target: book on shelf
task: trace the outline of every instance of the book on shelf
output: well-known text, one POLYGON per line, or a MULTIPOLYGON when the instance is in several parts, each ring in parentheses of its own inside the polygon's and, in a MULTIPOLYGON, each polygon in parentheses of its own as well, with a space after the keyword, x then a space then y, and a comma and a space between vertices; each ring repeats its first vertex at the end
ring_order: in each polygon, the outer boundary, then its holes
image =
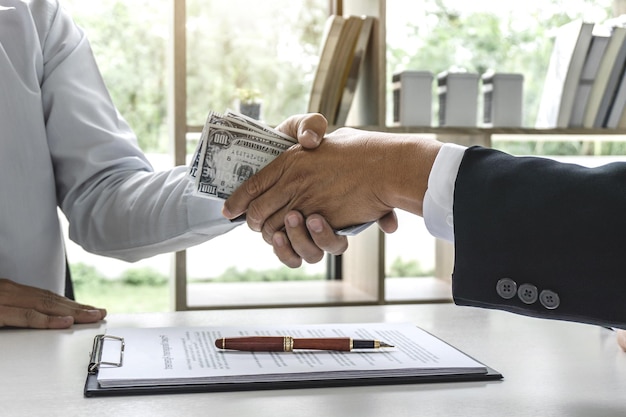
POLYGON ((583 127, 590 128, 600 128, 604 127, 620 81, 626 59, 626 28, 617 26, 612 28, 610 38, 604 54, 601 61, 594 81, 590 92, 583 120, 583 127))
POLYGON ((344 22, 343 16, 331 15, 327 20, 323 31, 320 56, 317 68, 315 74, 310 95, 308 109, 309 112, 320 112, 322 99, 327 78, 329 77, 329 73, 335 51, 340 38, 341 32, 344 22))
POLYGON ((151 328, 112 328, 95 337, 84 392, 87 397, 113 395, 275 389, 411 383, 472 381, 501 379, 502 375, 433 335, 409 323, 366 323, 340 324, 294 325, 179 327, 151 328), (224 338, 242 336, 287 336, 295 338, 285 352, 241 351, 223 350, 217 347, 224 338), (297 349, 296 339, 338 338, 352 338, 354 345, 358 347, 356 339, 385 342, 393 347, 358 349, 350 351, 297 349))
POLYGON ((374 22, 374 18, 370 16, 363 16, 360 28, 351 57, 348 60, 342 81, 343 87, 343 91, 340 98, 334 124, 340 126, 345 124, 352 104, 361 72, 364 65, 365 57, 371 35, 374 22))
POLYGON ((540 102, 536 124, 536 128, 568 127, 574 105, 576 91, 591 41, 594 24, 580 20, 575 20, 558 28, 544 83, 543 91, 540 102))
POLYGON ((619 128, 621 129, 626 128, 626 69, 622 73, 621 79, 611 107, 609 115, 607 119, 605 127, 615 129, 619 128))
POLYGON ((596 78, 601 61, 610 39, 611 31, 606 25, 596 24, 593 30, 592 37, 588 52, 584 63, 575 95, 574 103, 569 123, 569 127, 582 127, 585 112, 593 84, 596 78))
POLYGON ((366 16, 330 16, 327 22, 323 37, 319 63, 314 79, 309 103, 308 112, 320 112, 326 117, 330 124, 343 124, 347 118, 354 96, 371 35, 375 18, 366 16))
POLYGON ((336 115, 347 77, 347 72, 352 59, 356 42, 362 23, 362 19, 356 16, 347 16, 344 20, 338 43, 334 52, 327 79, 324 87, 321 101, 320 112, 326 117, 330 124, 335 124, 336 115))

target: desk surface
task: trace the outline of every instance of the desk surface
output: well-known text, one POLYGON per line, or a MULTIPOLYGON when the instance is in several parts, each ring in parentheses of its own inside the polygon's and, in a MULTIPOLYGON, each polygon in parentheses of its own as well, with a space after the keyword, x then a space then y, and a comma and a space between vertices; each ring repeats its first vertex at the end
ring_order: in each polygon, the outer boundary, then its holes
POLYGON ((316 416, 394 416, 569 416, 626 416, 626 354, 618 348, 613 331, 593 326, 528 318, 508 313, 441 304, 437 305, 396 305, 390 306, 211 311, 126 315, 113 315, 100 325, 79 325, 70 330, 52 331, 0 329, 0 400, 3 416, 109 416, 113 417, 164 416, 274 417, 287 415, 301 417, 316 416), (200 326, 204 325, 285 323, 372 322, 412 322, 502 373, 504 381, 307 389, 95 398, 83 398, 83 386, 93 337, 108 327, 200 326))

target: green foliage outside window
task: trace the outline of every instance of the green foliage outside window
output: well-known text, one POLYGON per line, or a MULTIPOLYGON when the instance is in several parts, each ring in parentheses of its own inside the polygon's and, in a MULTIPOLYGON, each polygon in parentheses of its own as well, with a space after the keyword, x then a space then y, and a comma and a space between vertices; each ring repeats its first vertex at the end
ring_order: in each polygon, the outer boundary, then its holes
MULTIPOLYGON (((202 125, 209 110, 221 111, 234 105, 238 90, 257 90, 263 103, 262 116, 267 123, 276 124, 289 115, 306 111, 311 83, 314 75, 328 4, 327 0, 277 0, 270 3, 246 0, 187 0, 187 58, 188 121, 190 125, 202 125)), ((527 7, 514 12, 478 11, 461 11, 451 5, 460 3, 450 0, 420 0, 422 15, 400 22, 388 22, 388 33, 396 25, 406 25, 406 35, 400 43, 389 44, 387 49, 388 75, 402 69, 429 70, 436 74, 456 67, 483 74, 487 70, 522 73, 525 77, 524 126, 533 127, 552 47, 552 33, 555 28, 576 18, 586 18, 591 9, 597 21, 610 17, 612 0, 544 0, 537 8, 527 7)), ((167 50, 170 46, 171 0, 101 0, 94 2, 79 0, 63 0, 78 22, 87 32, 105 80, 116 105, 138 135, 140 146, 147 152, 166 152, 169 145, 167 137, 167 93, 168 89, 167 50)), ((587 151, 574 144, 544 144, 543 152, 557 154, 587 151)), ((602 150, 606 153, 621 153, 620 144, 607 143, 602 150)), ((387 1, 387 9, 415 2, 387 1)), ((517 143, 519 151, 535 151, 517 143)))
MULTIPOLYGON (((544 82, 553 46, 553 33, 556 28, 575 19, 602 21, 612 17, 612 0, 545 0, 535 8, 525 4, 517 8, 509 7, 513 11, 505 13, 494 5, 493 10, 486 11, 466 6, 464 11, 450 6, 461 2, 442 0, 422 0, 423 15, 406 23, 405 33, 411 42, 388 45, 387 54, 388 72, 392 73, 406 69, 431 71, 435 75, 446 70, 461 69, 481 74, 489 70, 524 74, 524 112, 523 127, 534 127, 544 82)), ((499 147, 516 154, 578 155, 591 154, 594 150, 587 142, 538 142, 521 141, 512 143, 508 142, 499 147)), ((602 144, 601 153, 606 154, 624 154, 626 144, 610 142, 602 144)), ((394 2, 387 2, 388 7, 393 7, 394 2)), ((432 96, 436 98, 435 88, 432 96)), ((389 84, 388 91, 392 91, 389 84)))

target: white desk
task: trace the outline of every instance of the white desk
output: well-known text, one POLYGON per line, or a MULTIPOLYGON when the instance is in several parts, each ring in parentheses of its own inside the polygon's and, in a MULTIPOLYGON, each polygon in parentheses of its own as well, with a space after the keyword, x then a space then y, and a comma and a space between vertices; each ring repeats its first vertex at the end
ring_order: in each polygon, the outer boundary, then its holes
POLYGON ((617 347, 614 332, 598 327, 528 318, 507 313, 440 304, 427 305, 215 311, 111 316, 101 325, 82 325, 63 331, 15 330, 0 329, 0 415, 8 417, 19 416, 109 416, 113 417, 166 416, 263 417, 382 416, 499 416, 569 416, 626 416, 626 354, 617 347), (83 398, 83 388, 93 337, 106 327, 135 326, 188 326, 269 323, 296 323, 355 322, 411 322, 429 331, 502 373, 504 381, 477 383, 472 382, 333 388, 95 398, 83 398))

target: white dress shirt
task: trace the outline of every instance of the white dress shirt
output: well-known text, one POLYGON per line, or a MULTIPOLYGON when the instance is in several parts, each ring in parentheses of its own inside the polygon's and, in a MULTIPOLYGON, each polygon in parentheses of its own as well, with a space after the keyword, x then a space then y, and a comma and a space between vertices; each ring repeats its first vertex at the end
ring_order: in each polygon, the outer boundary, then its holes
POLYGON ((437 156, 430 174, 428 184, 428 188, 424 198, 423 209, 423 213, 425 224, 429 233, 438 238, 453 242, 454 240, 454 225, 453 210, 454 188, 457 175, 466 147, 460 146, 455 144, 447 143, 442 146, 437 156))
POLYGON ((183 166, 156 173, 137 146, 135 135, 115 109, 97 67, 85 34, 60 7, 56 0, 0 0, 0 193, 0 277, 62 293, 64 289, 64 245, 57 212, 58 205, 70 222, 70 238, 89 251, 130 261, 182 248, 205 241, 235 227, 221 215, 222 203, 194 196, 183 166))

